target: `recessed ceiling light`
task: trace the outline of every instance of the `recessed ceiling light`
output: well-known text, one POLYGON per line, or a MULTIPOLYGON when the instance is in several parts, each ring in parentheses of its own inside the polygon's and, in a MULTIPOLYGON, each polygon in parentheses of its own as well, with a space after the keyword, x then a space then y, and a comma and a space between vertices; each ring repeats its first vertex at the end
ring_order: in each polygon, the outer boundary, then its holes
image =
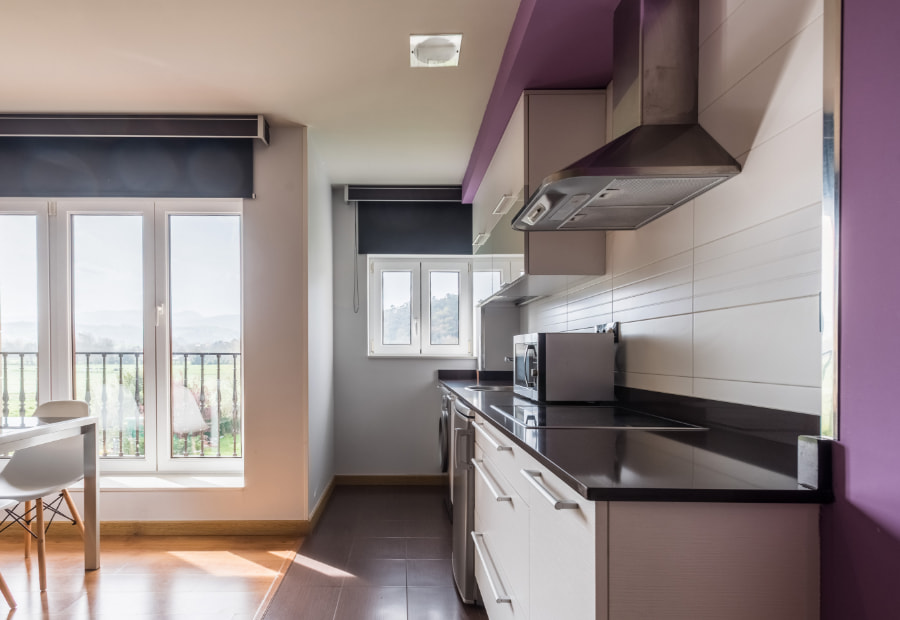
POLYGON ((462 34, 442 34, 440 35, 410 35, 410 67, 439 67, 458 66, 462 34))

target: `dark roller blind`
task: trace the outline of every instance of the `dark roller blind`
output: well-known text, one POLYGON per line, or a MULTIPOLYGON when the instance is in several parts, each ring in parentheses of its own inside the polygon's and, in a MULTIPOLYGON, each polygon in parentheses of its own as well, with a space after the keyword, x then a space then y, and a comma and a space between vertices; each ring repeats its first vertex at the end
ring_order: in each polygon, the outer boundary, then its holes
POLYGON ((472 253, 472 205, 456 203, 387 202, 358 202, 359 254, 449 254, 468 255, 472 253))
POLYGON ((253 141, 249 139, 163 138, 8 137, 0 139, 0 196, 37 197, 111 197, 250 198, 253 193, 253 141))

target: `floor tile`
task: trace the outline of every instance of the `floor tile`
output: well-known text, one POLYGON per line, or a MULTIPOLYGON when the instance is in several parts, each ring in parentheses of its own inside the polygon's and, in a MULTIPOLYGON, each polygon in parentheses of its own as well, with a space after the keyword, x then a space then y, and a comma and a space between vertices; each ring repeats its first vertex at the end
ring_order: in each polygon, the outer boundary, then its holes
POLYGON ((263 620, 296 620, 300 619, 309 620, 331 620, 335 617, 335 613, 340 595, 342 589, 334 587, 290 587, 286 589, 279 588, 278 595, 282 598, 278 606, 270 606, 263 616, 263 620))
POLYGON ((451 564, 449 560, 429 559, 424 560, 407 560, 407 583, 410 587, 418 586, 454 587, 451 564))
POLYGON ((484 608, 462 604, 456 591, 451 570, 452 533, 446 503, 446 487, 337 487, 315 530, 304 542, 294 563, 288 571, 272 600, 266 618, 300 618, 311 620, 403 619, 428 620, 486 619, 484 608), (336 607, 312 610, 302 596, 319 596, 325 589, 338 591, 336 607))
POLYGON ((350 555, 350 559, 359 559, 363 558, 374 559, 405 559, 406 555, 406 541, 402 538, 359 538, 354 540, 350 555))
POLYGON ((407 620, 407 599, 405 587, 360 587, 358 588, 342 588, 334 620, 407 620))
POLYGON ((450 560, 452 551, 452 539, 449 537, 431 537, 427 538, 406 538, 407 551, 406 555, 407 559, 441 559, 450 560))
POLYGON ((454 586, 450 587, 411 587, 407 588, 408 604, 408 615, 410 619, 421 620, 466 620, 470 619, 487 620, 488 617, 483 607, 462 604, 454 586))
POLYGON ((348 576, 343 581, 344 587, 373 586, 396 586, 407 587, 407 560, 395 559, 352 559, 348 562, 347 569, 348 576))

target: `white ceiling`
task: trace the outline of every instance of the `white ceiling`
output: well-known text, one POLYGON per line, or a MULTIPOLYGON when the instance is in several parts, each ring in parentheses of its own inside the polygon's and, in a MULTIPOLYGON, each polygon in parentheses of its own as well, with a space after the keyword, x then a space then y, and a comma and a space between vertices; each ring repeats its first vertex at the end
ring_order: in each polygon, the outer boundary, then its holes
POLYGON ((273 124, 303 124, 309 126, 312 141, 334 183, 460 184, 520 0, 151 0, 5 0, 0 3, 0 113, 262 113, 273 124), (459 68, 415 69, 409 67, 409 34, 460 33, 464 34, 459 68))

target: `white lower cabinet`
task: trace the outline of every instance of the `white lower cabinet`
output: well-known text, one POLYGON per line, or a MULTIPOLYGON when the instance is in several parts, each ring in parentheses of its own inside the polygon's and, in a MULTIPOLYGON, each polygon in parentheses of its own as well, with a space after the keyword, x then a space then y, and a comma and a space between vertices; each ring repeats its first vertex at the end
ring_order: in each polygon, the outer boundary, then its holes
POLYGON ((476 435, 475 522, 480 557, 476 554, 476 577, 490 620, 529 618, 533 620, 645 620, 653 618, 704 620, 727 618, 731 620, 817 620, 819 616, 819 506, 793 504, 588 501, 487 422, 476 435))
POLYGON ((530 613, 532 619, 566 618, 572 620, 607 620, 606 595, 607 519, 606 502, 594 502, 586 500, 555 476, 535 463, 535 467, 521 473, 533 487, 530 494, 530 613))

